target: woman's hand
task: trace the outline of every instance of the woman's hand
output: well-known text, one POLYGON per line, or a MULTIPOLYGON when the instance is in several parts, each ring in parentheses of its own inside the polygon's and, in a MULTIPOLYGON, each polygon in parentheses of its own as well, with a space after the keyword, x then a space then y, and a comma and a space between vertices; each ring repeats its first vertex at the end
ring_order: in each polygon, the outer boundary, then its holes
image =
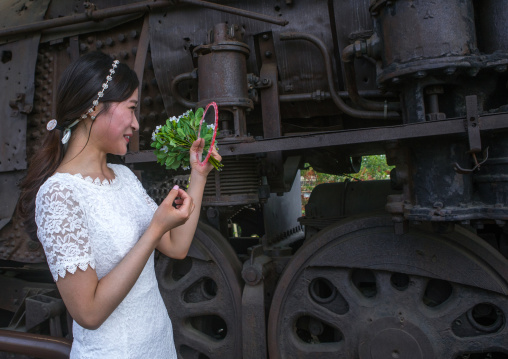
POLYGON ((166 232, 185 223, 189 218, 195 207, 192 198, 183 190, 176 186, 175 185, 155 212, 150 225, 159 234, 159 238, 166 232), (175 208, 173 205, 175 203, 175 208))
MULTIPOLYGON (((213 167, 208 160, 204 165, 199 163, 198 159, 201 159, 205 143, 205 140, 202 138, 195 141, 192 145, 190 151, 190 165, 193 171, 205 177, 206 177, 213 167)), ((222 158, 214 147, 212 150, 211 154, 214 158, 220 162, 222 158)))

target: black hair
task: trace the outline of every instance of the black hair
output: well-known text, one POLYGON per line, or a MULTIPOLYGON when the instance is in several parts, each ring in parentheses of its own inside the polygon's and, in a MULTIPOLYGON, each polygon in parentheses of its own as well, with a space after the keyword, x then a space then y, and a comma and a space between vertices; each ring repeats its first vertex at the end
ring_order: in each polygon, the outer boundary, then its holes
MULTIPOLYGON (((64 155, 64 148, 61 142, 62 132, 59 128, 64 128, 86 113, 92 106, 107 79, 113 64, 113 59, 109 55, 99 52, 91 52, 82 56, 67 67, 63 73, 57 89, 56 120, 59 126, 58 128, 47 132, 40 150, 30 159, 27 174, 20 185, 21 192, 17 208, 17 212, 25 223, 25 228, 32 239, 36 240, 35 209, 35 198, 40 186, 53 174, 61 163, 64 155)), ((127 100, 138 87, 139 83, 136 73, 125 64, 119 62, 104 94, 98 101, 104 105, 102 111, 107 111, 112 102, 121 102, 127 100)))

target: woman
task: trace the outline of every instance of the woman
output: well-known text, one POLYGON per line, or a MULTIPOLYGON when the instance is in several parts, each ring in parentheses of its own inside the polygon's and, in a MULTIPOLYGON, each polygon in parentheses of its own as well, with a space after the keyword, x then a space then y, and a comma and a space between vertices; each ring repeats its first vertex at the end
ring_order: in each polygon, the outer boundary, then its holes
MULTIPOLYGON (((158 208, 134 175, 126 166, 105 163, 107 153, 125 155, 131 135, 140 128, 135 115, 138 98, 138 81, 135 73, 125 65, 101 53, 94 52, 83 56, 67 68, 63 75, 58 88, 56 118, 48 123, 48 135, 41 149, 34 157, 22 186, 20 212, 31 218, 35 215, 38 237, 44 248, 52 275, 69 312, 74 319, 71 358, 176 358, 171 323, 158 289, 154 271, 154 248, 168 256, 180 259, 186 256, 197 225, 202 196, 207 175, 213 167, 209 164, 201 165, 196 160, 204 145, 204 140, 195 141, 191 149, 191 183, 187 192, 175 186, 158 208)), ((214 151, 213 156, 220 160, 218 153, 214 151)))

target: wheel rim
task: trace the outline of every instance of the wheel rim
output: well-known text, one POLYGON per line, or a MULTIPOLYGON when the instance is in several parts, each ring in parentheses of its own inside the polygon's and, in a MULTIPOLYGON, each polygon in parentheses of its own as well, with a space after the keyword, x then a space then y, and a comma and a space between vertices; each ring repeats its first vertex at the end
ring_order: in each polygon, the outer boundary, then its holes
POLYGON ((436 234, 412 227, 405 235, 398 236, 394 234, 392 222, 386 216, 352 220, 329 228, 320 233, 297 252, 280 278, 271 306, 268 325, 268 342, 270 358, 355 358, 368 359, 391 358, 461 358, 468 353, 472 359, 476 353, 508 354, 506 319, 508 315, 508 286, 507 261, 480 239, 461 228, 446 234, 436 234))
POLYGON ((203 359, 241 357, 241 283, 239 273, 241 273, 241 264, 230 246, 220 233, 211 227, 200 223, 197 230, 187 257, 183 260, 175 260, 161 255, 157 261, 156 270, 160 290, 173 324, 175 345, 180 358, 186 359, 190 358, 203 359))

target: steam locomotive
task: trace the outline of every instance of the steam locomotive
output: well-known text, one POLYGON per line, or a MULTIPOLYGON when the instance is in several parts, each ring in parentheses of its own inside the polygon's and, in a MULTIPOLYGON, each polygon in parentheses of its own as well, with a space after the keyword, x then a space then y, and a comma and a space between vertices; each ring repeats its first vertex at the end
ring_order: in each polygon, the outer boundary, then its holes
MULTIPOLYGON (((5 0, 0 3, 0 112, 0 288, 0 351, 15 351, 5 329, 30 337, 39 335, 72 338, 69 316, 49 273, 40 243, 29 235, 15 212, 19 194, 17 185, 38 148, 47 122, 54 116, 56 85, 65 66, 86 52, 99 50, 133 67, 140 78, 139 133, 132 139, 128 155, 110 161, 124 163, 137 173, 150 196, 160 202, 174 184, 186 185, 189 172, 169 171, 158 165, 150 145, 153 129, 170 117, 215 101, 219 107, 218 147, 224 163, 224 171, 211 173, 205 190, 201 218, 188 258, 174 261, 159 254, 156 265, 160 289, 173 322, 177 350, 180 358, 450 358, 508 358, 508 45, 508 4, 503 0, 296 0, 222 1, 180 0, 98 0, 91 2, 59 0, 5 0), (363 156, 384 154, 392 169, 389 180, 329 183, 316 186, 302 215, 299 171, 309 166, 322 173, 341 175, 359 171, 363 156)), ((28 355, 41 355, 43 349, 34 342, 28 355)))

